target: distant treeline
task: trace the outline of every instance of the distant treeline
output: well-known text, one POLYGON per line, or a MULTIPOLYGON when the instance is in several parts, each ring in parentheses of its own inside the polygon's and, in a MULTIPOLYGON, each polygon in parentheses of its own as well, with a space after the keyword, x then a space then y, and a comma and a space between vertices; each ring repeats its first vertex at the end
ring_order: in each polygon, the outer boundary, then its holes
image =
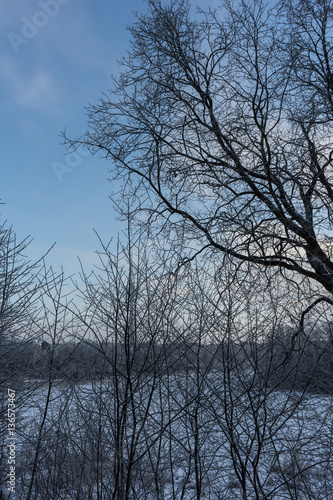
POLYGON ((73 382, 110 378, 116 373, 125 377, 130 373, 141 375, 155 373, 160 376, 166 374, 193 371, 207 374, 213 371, 224 373, 226 369, 239 377, 245 378, 250 374, 252 379, 255 372, 258 382, 273 387, 310 391, 320 393, 333 393, 333 334, 330 326, 320 330, 312 331, 311 335, 288 329, 273 333, 270 338, 260 342, 222 340, 218 343, 200 343, 188 340, 179 340, 162 344, 154 342, 142 342, 136 345, 88 340, 61 342, 53 346, 47 342, 13 340, 0 343, 1 355, 0 365, 2 380, 20 378, 35 380, 61 379, 73 382))

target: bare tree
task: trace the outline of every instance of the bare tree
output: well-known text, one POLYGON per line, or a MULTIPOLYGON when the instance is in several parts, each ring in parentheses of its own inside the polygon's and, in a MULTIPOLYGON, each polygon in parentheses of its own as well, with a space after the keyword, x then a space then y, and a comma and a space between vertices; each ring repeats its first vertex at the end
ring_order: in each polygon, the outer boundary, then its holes
POLYGON ((89 404, 82 402, 82 414, 85 421, 89 422, 93 411, 95 425, 91 433, 95 443, 94 453, 96 466, 95 485, 97 498, 111 498, 115 500, 125 500, 149 497, 149 491, 156 492, 160 487, 156 463, 149 461, 149 455, 154 454, 162 429, 158 427, 161 417, 161 408, 156 409, 156 401, 161 376, 166 365, 165 351, 169 350, 166 345, 170 338, 168 331, 176 298, 177 277, 169 274, 163 266, 158 270, 147 248, 139 242, 133 243, 129 231, 127 244, 123 247, 118 241, 117 252, 113 254, 109 245, 103 245, 99 253, 100 263, 91 275, 86 275, 82 269, 83 284, 80 291, 86 307, 78 315, 86 329, 86 335, 94 341, 95 349, 99 351, 102 368, 100 375, 92 384, 89 404))
MULTIPOLYGON (((34 392, 30 392, 31 402, 35 399, 36 410, 35 425, 28 425, 27 440, 29 444, 27 451, 25 468, 22 472, 22 484, 26 484, 26 500, 39 498, 53 490, 57 491, 61 490, 61 481, 57 485, 56 474, 57 468, 60 464, 59 457, 54 461, 52 474, 45 478, 45 455, 49 446, 54 446, 54 442, 50 436, 50 432, 56 421, 62 420, 62 415, 68 405, 69 398, 64 388, 56 388, 56 381, 62 376, 56 368, 56 354, 57 346, 72 333, 72 323, 68 317, 70 313, 67 303, 67 298, 65 289, 66 281, 63 275, 57 275, 51 268, 48 272, 44 267, 44 277, 41 284, 40 295, 41 310, 33 325, 36 338, 47 346, 46 352, 39 361, 40 364, 45 357, 46 367, 45 371, 46 379, 38 382, 34 392), (56 400, 61 400, 61 403, 55 406, 56 400), (56 420, 53 416, 57 413, 56 420)), ((62 448, 57 441, 55 448, 56 455, 61 454, 62 448)))
MULTIPOLYGON (((323 310, 316 328, 313 323, 301 337, 295 337, 296 346, 291 350, 292 337, 299 328, 298 318, 304 304, 299 300, 297 283, 286 290, 281 277, 271 272, 270 284, 262 277, 263 270, 251 265, 245 273, 244 265, 242 273, 226 266, 208 279, 205 287, 201 286, 197 278, 192 292, 197 301, 200 296, 208 315, 204 322, 205 340, 202 346, 210 349, 211 359, 200 356, 202 378, 197 378, 197 398, 191 408, 198 406, 201 416, 200 434, 207 446, 202 446, 199 454, 202 473, 206 464, 206 481, 202 481, 202 489, 196 487, 196 498, 208 494, 210 498, 275 499, 328 498, 331 494, 331 439, 327 435, 328 429, 327 420, 332 410, 332 397, 324 395, 315 396, 307 391, 311 383, 314 391, 319 391, 320 384, 316 387, 314 374, 318 364, 316 356, 311 356, 310 337, 319 337, 315 329, 320 327, 326 315, 323 310)), ((183 387, 187 378, 194 379, 193 375, 186 373, 183 377, 183 387)), ((195 444, 197 434, 194 427, 192 439, 195 444)), ((197 416, 194 411, 191 416, 192 420, 197 416)), ((196 326, 201 315, 197 314, 196 326)), ((212 273, 211 263, 207 270, 212 273)), ((197 376, 201 370, 196 369, 197 376)))
MULTIPOLYGON (((36 262, 29 261, 25 254, 30 242, 29 237, 19 242, 12 228, 3 223, 0 227, 0 384, 1 406, 1 430, 0 471, 1 475, 0 492, 5 499, 8 492, 6 480, 9 469, 8 458, 8 449, 5 442, 9 439, 8 418, 8 391, 18 391, 11 413, 14 417, 13 427, 18 433, 20 429, 20 410, 27 397, 21 391, 25 380, 36 360, 34 357, 33 344, 37 337, 34 336, 34 324, 40 311, 40 294, 43 287, 47 283, 41 279, 42 259, 36 262)), ((51 287, 51 278, 48 283, 51 287)))
POLYGON ((77 148, 83 141, 91 151, 111 160, 113 176, 124 179, 120 197, 132 196, 132 210, 147 208, 150 222, 158 221, 175 239, 182 237, 187 245, 187 260, 207 249, 267 267, 273 266, 286 277, 311 278, 320 285, 321 300, 331 301, 330 294, 333 289, 333 263, 331 245, 333 191, 332 186, 332 62, 333 6, 331 0, 280 1, 271 9, 262 0, 233 2, 225 1, 220 10, 200 11, 191 17, 189 4, 184 0, 178 0, 165 4, 159 0, 148 0, 149 9, 131 28, 132 46, 128 56, 122 60, 123 71, 114 81, 111 91, 88 110, 89 132, 80 140, 67 140, 68 147, 77 148))

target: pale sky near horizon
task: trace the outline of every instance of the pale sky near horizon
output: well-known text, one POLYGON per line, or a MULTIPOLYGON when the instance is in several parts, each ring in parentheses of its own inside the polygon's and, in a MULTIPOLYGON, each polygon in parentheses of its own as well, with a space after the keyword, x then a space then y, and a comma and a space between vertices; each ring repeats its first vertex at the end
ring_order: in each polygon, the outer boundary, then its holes
MULTIPOLYGON (((0 23, 2 38, 0 53, 1 127, 2 146, 0 152, 1 170, 0 200, 5 204, 0 206, 1 221, 7 220, 20 240, 29 235, 34 239, 27 253, 30 258, 37 259, 56 241, 56 246, 48 256, 47 263, 59 271, 62 265, 67 275, 79 270, 78 255, 85 266, 90 267, 98 260, 94 251, 100 247, 93 228, 99 233, 104 242, 115 238, 122 227, 118 221, 109 196, 111 188, 107 180, 110 163, 84 154, 66 156, 59 134, 66 126, 69 136, 78 137, 86 125, 85 106, 96 103, 101 95, 111 86, 110 75, 119 73, 117 60, 124 55, 129 47, 130 34, 125 28, 135 20, 134 11, 141 13, 147 11, 147 4, 142 0, 111 1, 73 0, 3 0, 0 4, 0 23)), ((217 0, 197 0, 192 3, 201 7, 216 6, 217 0)))
POLYGON ((143 0, 110 1, 72 0, 8 0, 0 3, 0 22, 2 37, 0 57, 1 83, 1 170, 0 199, 5 205, 0 205, 1 221, 7 220, 20 240, 29 234, 34 240, 28 252, 29 257, 36 259, 56 241, 56 245, 46 261, 58 270, 62 264, 67 275, 79 269, 77 254, 88 267, 96 260, 94 252, 99 246, 93 228, 97 230, 105 240, 115 237, 121 228, 109 199, 108 162, 82 154, 66 157, 58 133, 66 127, 70 136, 79 136, 84 129, 86 121, 84 107, 95 102, 111 86, 110 75, 118 72, 117 59, 126 54, 130 36, 125 26, 134 21, 133 11, 143 12, 148 8, 143 0), (69 169, 62 173, 62 165, 69 169))

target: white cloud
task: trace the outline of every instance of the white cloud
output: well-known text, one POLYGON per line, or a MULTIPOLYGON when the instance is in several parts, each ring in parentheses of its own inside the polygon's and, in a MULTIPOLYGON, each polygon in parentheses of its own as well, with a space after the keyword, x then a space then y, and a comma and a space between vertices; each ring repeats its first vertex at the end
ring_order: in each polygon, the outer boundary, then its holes
POLYGON ((16 100, 18 104, 24 106, 41 108, 43 109, 55 104, 56 87, 50 75, 40 70, 28 80, 18 82, 16 86, 16 100))
POLYGON ((59 93, 56 82, 48 72, 41 68, 36 69, 28 74, 23 72, 14 60, 4 57, 0 59, 0 70, 7 85, 7 89, 13 100, 19 107, 40 110, 49 113, 58 113, 59 93))

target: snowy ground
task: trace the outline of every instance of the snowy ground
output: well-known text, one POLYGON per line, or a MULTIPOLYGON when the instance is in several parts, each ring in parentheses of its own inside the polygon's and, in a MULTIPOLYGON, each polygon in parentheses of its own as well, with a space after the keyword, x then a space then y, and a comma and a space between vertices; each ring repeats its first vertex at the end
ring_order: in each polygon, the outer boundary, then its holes
POLYGON ((333 438, 332 398, 328 396, 305 395, 289 391, 259 392, 227 388, 217 374, 208 376, 199 386, 179 375, 159 380, 155 387, 150 379, 131 398, 126 392, 118 394, 118 404, 114 395, 114 384, 108 380, 98 384, 84 384, 73 386, 62 383, 55 384, 49 393, 47 383, 30 393, 25 389, 21 392, 22 402, 18 410, 18 498, 24 498, 37 448, 36 498, 78 498, 109 499, 114 487, 115 471, 121 454, 122 472, 125 478, 129 471, 130 453, 134 450, 131 477, 132 488, 129 499, 213 499, 303 499, 326 500, 333 498, 333 438))

